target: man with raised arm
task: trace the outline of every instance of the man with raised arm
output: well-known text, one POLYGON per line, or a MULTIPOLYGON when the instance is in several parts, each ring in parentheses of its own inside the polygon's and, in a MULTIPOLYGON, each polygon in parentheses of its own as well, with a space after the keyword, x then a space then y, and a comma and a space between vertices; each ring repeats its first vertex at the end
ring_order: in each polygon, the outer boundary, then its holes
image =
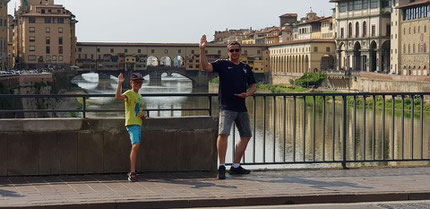
POLYGON ((233 42, 227 45, 227 52, 230 59, 222 60, 218 60, 209 64, 206 55, 206 50, 207 42, 206 35, 203 35, 199 43, 200 53, 200 61, 202 70, 209 72, 215 72, 219 74, 219 131, 217 141, 217 147, 219 159, 218 176, 219 179, 225 179, 225 175, 226 169, 225 164, 225 160, 227 149, 227 143, 231 128, 234 122, 239 132, 241 139, 235 147, 235 154, 233 162, 229 172, 231 175, 238 174, 250 174, 249 170, 243 168, 240 164, 241 159, 245 152, 248 143, 252 135, 249 117, 245 103, 246 98, 253 95, 256 91, 256 82, 251 67, 244 63, 240 62, 241 46, 239 42, 233 42))

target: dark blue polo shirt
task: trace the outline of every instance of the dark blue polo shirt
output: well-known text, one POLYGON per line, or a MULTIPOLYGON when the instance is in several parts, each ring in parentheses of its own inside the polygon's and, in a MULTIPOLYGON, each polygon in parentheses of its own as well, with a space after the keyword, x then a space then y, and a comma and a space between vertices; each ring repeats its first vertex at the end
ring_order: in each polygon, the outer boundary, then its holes
POLYGON ((219 108, 223 110, 229 110, 239 112, 248 112, 245 104, 245 99, 242 99, 234 95, 246 92, 251 84, 255 84, 256 82, 251 67, 241 62, 237 65, 233 63, 228 60, 218 60, 212 63, 213 70, 219 74, 219 108))

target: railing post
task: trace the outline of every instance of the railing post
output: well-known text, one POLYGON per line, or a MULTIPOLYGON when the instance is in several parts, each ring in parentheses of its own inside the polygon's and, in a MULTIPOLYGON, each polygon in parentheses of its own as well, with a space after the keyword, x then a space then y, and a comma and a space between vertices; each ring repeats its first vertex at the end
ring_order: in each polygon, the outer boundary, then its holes
POLYGON ((86 118, 86 98, 84 95, 83 100, 83 105, 82 109, 83 113, 83 118, 86 118))
POLYGON ((346 135, 347 127, 347 104, 346 97, 344 94, 342 97, 342 103, 343 107, 342 108, 343 113, 342 115, 343 119, 342 130, 343 130, 342 132, 343 150, 343 154, 342 165, 343 169, 348 169, 346 165, 346 153, 347 133, 346 135))
POLYGON ((209 116, 212 116, 212 96, 209 96, 209 116))

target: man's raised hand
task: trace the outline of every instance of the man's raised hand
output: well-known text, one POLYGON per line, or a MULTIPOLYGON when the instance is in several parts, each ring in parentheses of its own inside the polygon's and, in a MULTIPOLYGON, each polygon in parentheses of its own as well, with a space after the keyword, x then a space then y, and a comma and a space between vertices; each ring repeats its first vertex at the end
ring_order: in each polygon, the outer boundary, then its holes
POLYGON ((200 41, 199 46, 200 49, 203 50, 206 48, 207 44, 207 42, 206 35, 203 35, 200 41))

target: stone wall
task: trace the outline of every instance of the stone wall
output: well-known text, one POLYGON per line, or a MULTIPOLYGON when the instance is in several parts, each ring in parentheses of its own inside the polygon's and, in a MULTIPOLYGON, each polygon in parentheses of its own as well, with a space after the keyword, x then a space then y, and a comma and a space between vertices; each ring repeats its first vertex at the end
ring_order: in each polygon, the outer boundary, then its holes
POLYGON ((362 72, 361 71, 360 76, 354 77, 351 82, 351 90, 355 90, 363 92, 430 92, 430 76, 407 76, 391 75, 374 73, 362 72))
POLYGON ((290 80, 295 80, 301 77, 303 75, 299 73, 289 73, 287 74, 274 74, 271 76, 271 80, 273 85, 290 85, 290 80))
MULTIPOLYGON (((109 119, 28 119, 0 120, 0 176, 41 175, 86 174, 117 173, 126 173, 129 169, 129 153, 131 147, 128 134, 124 128, 124 118, 113 118, 109 119)), ((216 140, 218 123, 216 118, 206 117, 190 117, 186 118, 157 118, 144 120, 142 137, 143 141, 138 158, 137 171, 215 171, 217 164, 216 140)))

